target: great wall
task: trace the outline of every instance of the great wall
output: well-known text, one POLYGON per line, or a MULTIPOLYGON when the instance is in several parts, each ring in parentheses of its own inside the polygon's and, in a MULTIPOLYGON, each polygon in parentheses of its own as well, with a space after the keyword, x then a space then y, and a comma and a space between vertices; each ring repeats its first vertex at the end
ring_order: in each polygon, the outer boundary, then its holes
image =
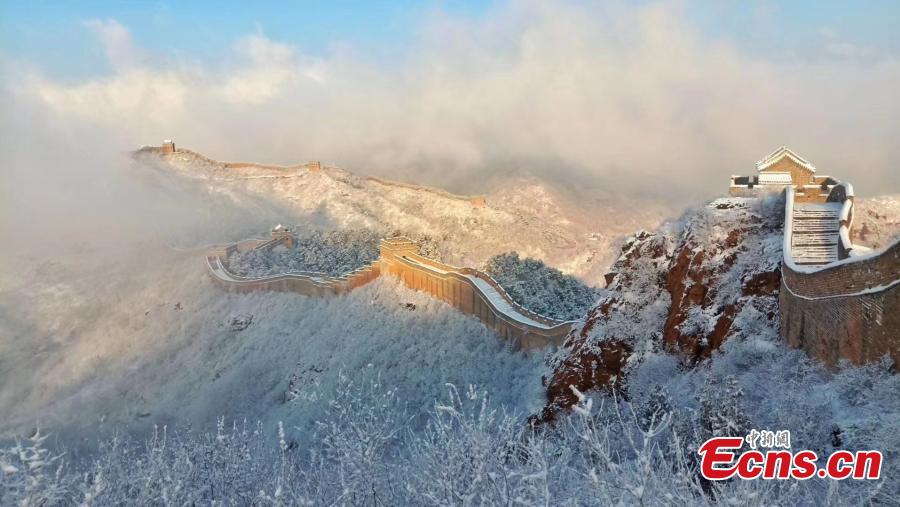
POLYGON ((231 272, 228 267, 228 257, 237 250, 270 249, 283 244, 290 246, 292 239, 290 231, 282 227, 275 227, 269 240, 251 240, 211 250, 207 256, 207 265, 214 281, 228 291, 245 292, 264 290, 288 291, 310 296, 323 296, 348 292, 383 275, 393 276, 411 288, 428 293, 468 315, 473 315, 513 346, 524 349, 542 348, 551 345, 560 345, 575 322, 555 320, 530 311, 515 302, 496 281, 487 274, 476 269, 455 267, 421 256, 415 243, 403 237, 386 238, 381 241, 379 259, 369 265, 342 276, 334 277, 320 273, 296 272, 257 278, 243 278, 231 272))
POLYGON ((779 301, 782 338, 830 366, 834 366, 842 359, 857 364, 875 361, 886 355, 900 365, 900 240, 875 253, 853 245, 851 239, 854 194, 852 185, 840 182, 830 177, 817 175, 813 165, 787 148, 783 146, 757 163, 758 177, 732 177, 730 195, 745 196, 783 190, 785 197, 783 252, 779 301))
MULTIPOLYGON (((852 186, 828 176, 817 175, 815 166, 784 146, 757 162, 757 176, 732 176, 728 194, 742 198, 782 192, 785 198, 783 256, 779 296, 781 331, 784 340, 833 367, 843 358, 857 364, 873 361, 887 355, 900 365, 900 240, 875 253, 854 245, 851 241, 854 196, 852 186)), ((424 291, 467 314, 473 315, 511 344, 524 349, 561 345, 575 324, 543 317, 517 304, 489 275, 474 269, 451 266, 419 255, 418 246, 406 238, 387 238, 381 241, 379 259, 370 265, 336 278, 320 273, 296 272, 251 279, 233 274, 228 267, 228 256, 236 250, 267 249, 293 241, 290 230, 275 228, 270 239, 251 240, 212 250, 207 256, 208 271, 217 284, 230 291, 280 290, 315 296, 345 293, 384 275, 394 276, 411 288, 424 291)), ((165 154, 177 152, 171 140, 158 147, 143 148, 165 154)), ((217 163, 224 168, 273 167, 249 163, 217 163)), ((286 167, 319 171, 322 165, 316 162, 286 167)), ((483 206, 483 197, 453 196, 483 206)), ((370 178, 379 184, 411 187, 407 184, 370 178)), ((179 152, 202 156, 180 148, 179 152)))

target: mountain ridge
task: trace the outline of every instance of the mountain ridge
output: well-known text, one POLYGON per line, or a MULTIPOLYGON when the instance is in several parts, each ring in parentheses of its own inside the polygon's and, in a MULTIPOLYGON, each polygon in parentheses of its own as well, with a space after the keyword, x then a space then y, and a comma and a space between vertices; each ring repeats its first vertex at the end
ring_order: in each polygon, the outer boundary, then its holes
POLYGON ((637 211, 621 197, 587 197, 569 194, 547 181, 517 178, 509 180, 478 196, 458 195, 433 187, 357 175, 344 169, 315 165, 319 170, 309 170, 310 165, 278 166, 244 163, 238 168, 180 148, 173 153, 139 150, 136 157, 141 165, 199 182, 207 190, 238 200, 250 197, 269 200, 282 206, 286 213, 304 217, 300 221, 335 228, 359 227, 377 230, 387 234, 395 231, 432 237, 441 244, 441 260, 458 265, 478 266, 494 255, 513 251, 537 259, 595 285, 602 285, 603 274, 612 261, 616 244, 635 229, 655 227, 666 213, 664 206, 653 206, 637 211))

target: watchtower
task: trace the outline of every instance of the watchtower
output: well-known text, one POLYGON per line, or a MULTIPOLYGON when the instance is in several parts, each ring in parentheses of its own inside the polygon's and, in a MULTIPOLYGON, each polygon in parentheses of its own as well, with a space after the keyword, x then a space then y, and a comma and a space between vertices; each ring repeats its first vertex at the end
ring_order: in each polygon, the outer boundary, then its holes
POLYGON ((294 244, 294 237, 291 228, 280 224, 279 224, 272 228, 271 233, 271 238, 281 240, 284 245, 288 248, 293 248, 294 244))
POLYGON ((171 140, 164 140, 161 146, 160 150, 162 154, 172 154, 176 151, 174 142, 171 140))
POLYGON ((380 253, 382 259, 391 259, 409 254, 419 254, 419 248, 417 244, 406 237, 399 236, 395 237, 382 239, 380 245, 380 253))

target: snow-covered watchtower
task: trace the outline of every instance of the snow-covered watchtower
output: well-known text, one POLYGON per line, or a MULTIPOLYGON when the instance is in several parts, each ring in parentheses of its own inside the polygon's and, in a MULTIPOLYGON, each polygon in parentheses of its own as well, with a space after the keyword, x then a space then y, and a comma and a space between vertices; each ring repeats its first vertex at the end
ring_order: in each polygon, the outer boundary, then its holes
POLYGON ((290 227, 285 226, 281 224, 279 224, 272 228, 271 233, 271 238, 281 240, 284 245, 288 248, 293 248, 294 244, 293 243, 294 238, 293 233, 290 227))
POLYGON ((733 196, 755 196, 765 192, 781 191, 787 187, 793 187, 804 196, 813 194, 827 196, 829 191, 838 182, 829 176, 818 175, 814 165, 787 147, 782 146, 756 163, 756 175, 748 176, 742 176, 732 175, 728 193, 733 196))
POLYGON ((171 140, 164 140, 161 146, 160 150, 162 154, 170 154, 175 153, 175 143, 171 140))

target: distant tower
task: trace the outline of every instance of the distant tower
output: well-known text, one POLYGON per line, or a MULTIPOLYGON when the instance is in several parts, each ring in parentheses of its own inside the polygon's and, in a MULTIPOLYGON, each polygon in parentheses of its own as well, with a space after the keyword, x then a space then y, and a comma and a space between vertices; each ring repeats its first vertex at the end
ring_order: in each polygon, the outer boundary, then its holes
POLYGON ((166 154, 171 154, 175 153, 175 143, 171 140, 164 140, 161 146, 161 153, 166 154))
POLYGON ((291 228, 280 224, 279 224, 271 229, 271 237, 274 239, 280 239, 284 245, 288 248, 293 248, 294 242, 294 237, 291 228))
POLYGON ((307 163, 306 166, 310 172, 320 172, 321 170, 321 162, 319 161, 314 161, 307 163))
POLYGON ((473 206, 478 207, 482 207, 486 205, 486 198, 483 196, 476 196, 470 198, 470 202, 473 206))

